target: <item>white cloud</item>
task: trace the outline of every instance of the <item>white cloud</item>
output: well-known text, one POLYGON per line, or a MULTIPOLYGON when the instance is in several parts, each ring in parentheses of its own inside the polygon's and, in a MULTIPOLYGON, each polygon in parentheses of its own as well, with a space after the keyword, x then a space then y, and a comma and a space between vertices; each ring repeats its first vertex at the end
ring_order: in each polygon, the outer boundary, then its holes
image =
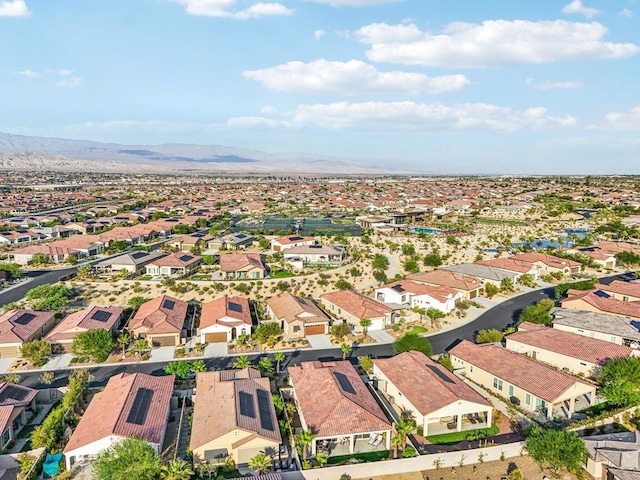
POLYGON ((634 12, 627 8, 625 8, 619 12, 618 15, 627 18, 631 18, 634 16, 634 12))
POLYGON ((26 17, 31 15, 31 14, 25 1, 23 0, 5 0, 0 2, 0 17, 26 17))
POLYGON ((557 82, 547 81, 536 82, 530 78, 524 82, 534 90, 541 90, 543 91, 557 89, 574 89, 579 88, 583 86, 583 82, 577 81, 561 81, 557 82))
POLYGON ((373 66, 361 61, 353 60, 342 62, 320 59, 307 63, 296 61, 264 69, 244 72, 243 76, 247 79, 258 81, 271 90, 289 92, 293 91, 309 94, 337 94, 352 95, 376 93, 402 93, 414 95, 427 94, 436 94, 449 91, 459 90, 471 82, 463 75, 449 75, 432 77, 419 73, 411 73, 398 71, 380 72, 373 66))
POLYGON ((83 85, 85 80, 80 77, 76 76, 67 76, 62 80, 54 84, 58 87, 71 88, 77 88, 83 85))
POLYGON ((235 9, 236 0, 171 0, 184 6, 187 13, 196 16, 205 16, 221 18, 229 18, 243 20, 268 16, 276 16, 291 15, 294 11, 279 3, 264 3, 260 2, 243 9, 235 9))
POLYGON ((73 70, 64 69, 58 70, 57 74, 63 77, 67 77, 73 74, 74 72, 73 70))
POLYGON ((320 39, 326 34, 325 30, 321 29, 319 29, 314 31, 314 36, 316 39, 320 39))
POLYGON ((231 127, 277 126, 284 127, 304 127, 309 126, 336 129, 353 127, 391 130, 448 131, 492 131, 506 133, 527 129, 536 129, 566 127, 574 127, 577 123, 576 119, 570 116, 560 117, 549 116, 545 108, 536 107, 521 111, 489 104, 475 103, 448 105, 437 103, 428 104, 409 101, 401 102, 368 102, 356 103, 342 102, 327 104, 313 104, 299 105, 294 111, 283 113, 284 120, 262 117, 238 117, 230 119, 226 124, 231 127))
POLYGON ((605 117, 604 127, 616 130, 627 131, 640 131, 640 105, 626 112, 614 112, 606 114, 605 117))
POLYGON ((562 10, 562 13, 569 14, 576 14, 581 15, 588 19, 592 18, 600 13, 598 9, 590 7, 586 7, 581 0, 572 0, 569 4, 565 5, 562 10))
POLYGON ((14 74, 22 76, 29 78, 36 78, 40 76, 41 75, 37 72, 32 70, 22 70, 24 71, 20 71, 14 72, 14 74))
POLYGON ((371 6, 394 3, 399 3, 405 0, 307 0, 316 3, 323 4, 327 4, 334 7, 348 6, 351 7, 362 7, 371 6))
POLYGON ((459 22, 449 24, 440 35, 420 31, 414 24, 406 25, 371 24, 351 33, 362 42, 371 46, 366 55, 371 61, 454 68, 464 68, 498 66, 518 64, 537 64, 562 61, 572 61, 588 59, 610 59, 630 57, 640 52, 640 47, 631 43, 616 43, 602 41, 609 30, 598 22, 582 23, 564 21, 490 20, 479 25, 459 22))

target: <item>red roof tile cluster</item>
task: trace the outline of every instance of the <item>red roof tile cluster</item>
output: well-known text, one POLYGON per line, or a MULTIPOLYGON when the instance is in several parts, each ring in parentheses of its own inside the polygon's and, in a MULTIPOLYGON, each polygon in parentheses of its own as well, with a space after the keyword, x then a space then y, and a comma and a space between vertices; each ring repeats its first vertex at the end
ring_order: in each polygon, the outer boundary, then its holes
POLYGON ((401 280, 379 288, 385 288, 394 289, 394 287, 400 287, 405 292, 413 294, 414 296, 427 295, 436 300, 443 303, 452 298, 455 298, 458 294, 457 290, 450 287, 438 285, 429 285, 420 283, 410 280, 401 280))
POLYGON ((172 267, 187 267, 196 263, 200 262, 202 257, 194 255, 187 254, 182 252, 178 252, 167 256, 159 258, 150 263, 151 265, 155 265, 159 267, 165 266, 172 267))
POLYGON ((372 299, 352 290, 343 290, 321 295, 321 298, 335 305, 351 315, 361 319, 366 318, 370 319, 382 317, 392 312, 391 308, 382 303, 372 299))
POLYGON ((217 324, 232 327, 241 324, 252 325, 252 319, 248 299, 239 297, 229 297, 225 296, 203 304, 202 308, 199 328, 205 328, 217 324), (231 320, 222 321, 226 317, 231 320))
POLYGON ((130 330, 146 329, 147 333, 157 334, 166 333, 181 333, 186 318, 188 303, 166 295, 162 295, 141 305, 134 317, 130 320, 129 325, 130 330))
POLYGON ((492 407, 489 402, 455 375, 438 363, 432 360, 421 352, 408 351, 387 359, 375 359, 374 364, 418 411, 423 416, 439 410, 460 400, 471 402, 487 407, 492 407))
POLYGON ((589 384, 573 376, 537 362, 527 357, 508 350, 496 344, 475 344, 465 339, 449 351, 450 354, 477 367, 546 401, 552 403, 576 383, 589 384))
POLYGON ((258 268, 264 270, 266 269, 261 257, 259 254, 251 253, 236 253, 232 254, 220 254, 220 269, 224 272, 233 272, 258 268))
POLYGON ((472 291, 478 289, 482 286, 482 282, 478 278, 458 273, 445 270, 436 270, 429 272, 422 272, 415 274, 408 275, 407 279, 426 284, 445 286, 458 290, 467 291, 472 291))
POLYGON ((329 317, 310 299, 297 296, 289 292, 284 292, 274 297, 271 297, 266 303, 277 319, 283 319, 288 323, 294 321, 301 321, 304 323, 326 323, 330 321, 329 317))
POLYGON ((528 327, 535 325, 528 322, 525 322, 519 326, 519 331, 507 336, 507 349, 512 341, 571 357, 602 366, 608 359, 630 357, 634 350, 627 346, 619 345, 605 341, 548 327, 537 325, 533 328, 528 327))
POLYGON ((46 336, 46 339, 53 342, 63 340, 72 339, 83 331, 102 328, 108 330, 112 330, 116 323, 123 313, 124 309, 120 307, 111 306, 107 307, 92 306, 77 312, 72 313, 65 318, 46 336))
POLYGON ((629 282, 617 280, 613 280, 610 284, 606 285, 602 284, 596 284, 594 288, 597 290, 600 290, 609 293, 609 292, 627 296, 636 297, 640 297, 640 283, 629 282))
POLYGON ((525 262, 530 263, 540 262, 550 267, 558 269, 563 269, 567 267, 577 267, 581 265, 579 262, 550 255, 546 253, 538 252, 528 252, 526 253, 522 253, 512 256, 511 258, 525 262))
POLYGON ((287 368, 303 416, 308 428, 318 437, 342 436, 359 433, 389 431, 392 425, 349 361, 328 362, 317 362, 304 362, 299 366, 287 368))
POLYGON ((571 306, 577 301, 581 300, 603 313, 607 313, 635 318, 640 318, 640 301, 630 302, 626 302, 610 297, 609 298, 597 295, 595 290, 582 291, 570 290, 567 293, 568 297, 560 302, 563 308, 576 308, 571 306))
POLYGON ((30 341, 45 324, 52 320, 54 316, 54 312, 38 311, 19 309, 8 311, 0 317, 0 344, 11 343, 20 343, 30 341))
POLYGON ((113 435, 125 438, 135 437, 143 439, 151 443, 161 445, 169 413, 170 401, 173 392, 174 376, 153 376, 141 373, 130 374, 122 373, 110 378, 104 390, 94 396, 66 446, 63 452, 68 453, 97 441, 113 435), (139 393, 142 389, 153 392, 142 402, 139 393), (134 405, 136 398, 144 405, 134 405), (139 413, 132 413, 132 409, 139 410, 139 413))
POLYGON ((522 273, 526 273, 530 271, 533 267, 531 263, 520 260, 516 258, 496 258, 490 259, 480 260, 476 262, 478 264, 498 268, 509 271, 513 272, 522 273))

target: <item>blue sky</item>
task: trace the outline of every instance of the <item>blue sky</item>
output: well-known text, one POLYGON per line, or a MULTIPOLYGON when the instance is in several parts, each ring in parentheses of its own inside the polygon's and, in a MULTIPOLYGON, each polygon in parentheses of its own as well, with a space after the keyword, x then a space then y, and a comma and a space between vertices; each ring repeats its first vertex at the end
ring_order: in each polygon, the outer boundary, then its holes
POLYGON ((0 0, 0 132, 139 144, 175 142, 225 145, 273 152, 304 152, 384 167, 443 173, 533 173, 537 174, 640 173, 640 97, 638 88, 640 48, 640 4, 633 0, 446 0, 55 0, 0 0))

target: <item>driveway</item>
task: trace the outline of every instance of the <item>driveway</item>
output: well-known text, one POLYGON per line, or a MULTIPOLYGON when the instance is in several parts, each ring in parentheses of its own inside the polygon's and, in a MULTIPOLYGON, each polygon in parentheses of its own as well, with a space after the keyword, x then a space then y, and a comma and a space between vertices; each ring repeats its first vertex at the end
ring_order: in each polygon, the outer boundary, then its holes
POLYGON ((17 358, 6 357, 8 358, 0 358, 0 373, 6 373, 10 367, 16 359, 17 358))
POLYGON ((219 342, 215 343, 210 343, 205 346, 204 356, 208 358, 211 357, 224 357, 228 356, 228 344, 224 342, 219 342))
POLYGON ((322 335, 310 335, 306 336, 311 348, 318 349, 325 349, 334 347, 328 335, 320 334, 322 335))
POLYGON ((369 330, 367 333, 369 337, 373 338, 377 344, 384 344, 393 343, 396 339, 384 330, 369 330))
POLYGON ((43 368, 43 370, 49 370, 64 369, 68 367, 70 363, 73 358, 73 354, 69 353, 64 354, 60 354, 51 356, 48 361, 43 368))
POLYGON ((150 357, 149 362, 165 362, 172 361, 174 357, 175 347, 171 346, 167 346, 165 347, 161 347, 153 348, 150 353, 150 357))

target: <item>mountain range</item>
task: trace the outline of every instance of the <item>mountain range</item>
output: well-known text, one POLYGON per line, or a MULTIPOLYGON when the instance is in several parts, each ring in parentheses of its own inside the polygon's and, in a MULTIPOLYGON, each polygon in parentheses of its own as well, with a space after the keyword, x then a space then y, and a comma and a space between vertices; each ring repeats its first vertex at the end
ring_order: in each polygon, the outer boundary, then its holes
POLYGON ((342 159, 299 153, 269 153, 253 150, 215 145, 179 144, 174 143, 157 145, 127 145, 80 140, 18 135, 0 132, 0 170, 32 170, 118 172, 142 173, 147 172, 162 173, 261 174, 340 174, 401 174, 406 172, 356 164, 342 159))

